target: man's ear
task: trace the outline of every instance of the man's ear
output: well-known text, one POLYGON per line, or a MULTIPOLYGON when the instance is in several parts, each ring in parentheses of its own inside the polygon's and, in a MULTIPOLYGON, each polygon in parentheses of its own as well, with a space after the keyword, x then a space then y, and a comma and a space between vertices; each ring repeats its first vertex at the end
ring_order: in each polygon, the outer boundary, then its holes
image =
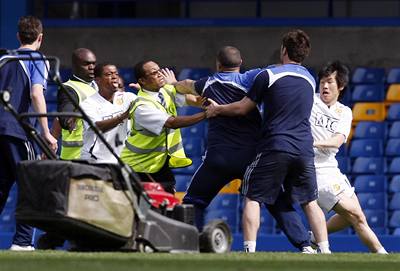
POLYGON ((40 33, 38 36, 37 40, 40 44, 42 42, 43 38, 43 33, 40 33))
POLYGON ((16 35, 17 40, 20 42, 21 42, 19 34, 19 32, 17 32, 16 35))
POLYGON ((139 78, 138 81, 138 83, 142 86, 144 82, 144 79, 143 78, 139 78))
POLYGON ((282 55, 286 55, 287 54, 287 50, 285 46, 284 48, 282 45, 281 49, 281 53, 282 55))

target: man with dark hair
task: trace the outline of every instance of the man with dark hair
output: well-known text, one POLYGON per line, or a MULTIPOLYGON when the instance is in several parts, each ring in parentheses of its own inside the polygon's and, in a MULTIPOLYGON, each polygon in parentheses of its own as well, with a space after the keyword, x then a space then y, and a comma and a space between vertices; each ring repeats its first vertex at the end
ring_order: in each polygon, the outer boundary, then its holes
POLYGON ((351 130, 352 118, 352 112, 350 108, 338 102, 339 96, 343 94, 348 83, 349 79, 349 70, 339 61, 329 63, 321 69, 318 75, 320 81, 319 88, 320 92, 314 96, 314 103, 310 117, 311 129, 314 140, 315 164, 319 197, 317 202, 324 211, 328 212, 332 209, 337 213, 329 219, 327 223, 328 233, 341 230, 351 225, 359 236, 363 243, 369 248, 371 252, 385 254, 387 253, 375 234, 369 226, 356 195, 346 176, 341 173, 335 156, 340 146, 345 143, 351 130))
POLYGON ((232 46, 223 46, 219 51, 217 55, 217 60, 221 66, 225 68, 225 69, 230 68, 236 68, 241 66, 242 62, 240 51, 236 48, 232 46))
POLYGON ((130 135, 126 141, 125 146, 121 154, 121 159, 135 170, 140 176, 143 181, 152 179, 160 183, 168 193, 175 193, 175 178, 170 168, 182 167, 189 166, 192 162, 186 156, 183 148, 181 136, 179 128, 189 126, 205 119, 205 113, 201 112, 190 116, 177 116, 176 106, 183 106, 186 102, 189 105, 199 105, 199 99, 191 95, 178 95, 174 86, 167 84, 176 81, 173 72, 167 69, 160 69, 159 65, 152 61, 142 61, 134 66, 135 75, 141 88, 138 92, 138 96, 130 113, 130 118, 132 122, 130 135))
MULTIPOLYGON (((38 18, 31 16, 24 16, 19 19, 17 36, 21 46, 18 50, 21 54, 32 56, 32 58, 43 58, 42 60, 35 60, 13 61, 6 64, 0 71, 0 90, 10 90, 11 97, 10 101, 13 107, 20 113, 28 112, 33 110, 39 113, 47 113, 45 99, 43 93, 47 86, 48 67, 46 63, 43 55, 38 52, 42 42, 43 36, 43 30, 41 22, 38 18)), ((35 155, 32 146, 23 129, 15 118, 1 106, 0 108, 0 211, 2 211, 6 202, 10 190, 16 179, 17 165, 22 160, 34 159, 35 155)), ((27 251, 34 250, 32 243, 33 228, 29 226, 17 223, 12 245, 10 250, 27 251)), ((57 150, 57 141, 49 132, 47 117, 42 117, 38 119, 42 130, 42 135, 54 152, 57 150)))
MULTIPOLYGON (((118 156, 122 150, 129 130, 127 120, 131 103, 135 100, 136 95, 132 93, 119 91, 119 77, 116 65, 105 63, 96 65, 94 72, 95 76, 95 80, 99 88, 99 91, 83 101, 81 105, 84 110, 93 123, 102 131, 106 140, 111 146, 118 156)), ((89 159, 98 162, 117 163, 117 160, 106 147, 97 137, 93 130, 88 126, 87 122, 84 122, 83 145, 81 159, 89 159)))
MULTIPOLYGON (((72 96, 76 103, 80 104, 88 97, 89 97, 98 91, 98 87, 94 80, 94 70, 96 62, 96 56, 91 50, 84 48, 78 48, 72 52, 72 76, 68 81, 63 84, 66 89, 72 96)), ((62 138, 60 158, 66 160, 79 159, 81 156, 81 149, 83 145, 83 123, 82 119, 78 119, 66 117, 59 117, 60 123, 62 128, 61 137, 62 138)), ((59 112, 76 112, 76 108, 65 92, 60 90, 57 99, 59 112)))
MULTIPOLYGON (((259 109, 255 108, 244 116, 232 117, 219 116, 209 119, 207 145, 207 150, 203 162, 193 176, 189 187, 183 200, 184 203, 195 205, 196 224, 201 232, 204 222, 204 211, 213 199, 224 186, 234 179, 242 179, 246 169, 256 154, 256 149, 261 136, 261 117, 259 109)), ((240 68, 242 61, 240 52, 237 48, 230 46, 224 46, 217 52, 216 65, 217 74, 194 81, 189 79, 175 83, 177 91, 197 94, 212 99, 220 104, 227 104, 239 101, 246 96, 253 83, 254 79, 261 69, 256 69, 240 74, 240 68)), ((293 245, 304 252, 311 251, 308 234, 299 216, 292 205, 286 194, 282 192, 274 204, 266 206, 293 245)))
POLYGON ((255 252, 257 233, 260 221, 260 204, 274 204, 281 192, 282 186, 291 197, 293 201, 301 204, 318 242, 319 248, 323 253, 330 253, 324 214, 316 202, 318 195, 314 164, 313 141, 309 121, 315 89, 315 81, 305 67, 301 66, 301 62, 307 57, 310 51, 310 43, 308 35, 301 30, 293 30, 283 36, 280 52, 282 65, 267 68, 257 75, 253 85, 247 96, 237 102, 225 105, 219 105, 212 100, 207 109, 207 116, 211 117, 219 115, 232 116, 242 116, 255 109, 258 104, 263 103, 264 107, 263 116, 262 137, 258 147, 258 154, 246 171, 242 191, 246 197, 243 214, 243 230, 245 251, 255 252))

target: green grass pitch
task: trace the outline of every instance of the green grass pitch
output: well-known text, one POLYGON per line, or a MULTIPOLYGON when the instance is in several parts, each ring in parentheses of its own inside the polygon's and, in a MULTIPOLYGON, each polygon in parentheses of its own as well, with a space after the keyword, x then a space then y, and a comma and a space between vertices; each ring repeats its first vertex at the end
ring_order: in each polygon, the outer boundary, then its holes
POLYGON ((32 270, 49 271, 92 271, 98 271, 107 270, 111 271, 124 270, 157 271, 177 271, 216 270, 220 271, 227 270, 247 271, 260 270, 277 270, 282 271, 286 270, 305 271, 317 270, 344 271, 350 270, 361 271, 375 270, 382 271, 391 270, 400 271, 400 254, 380 255, 364 253, 337 253, 330 255, 308 255, 297 253, 262 253, 246 254, 237 252, 226 254, 170 254, 150 253, 146 254, 140 253, 81 253, 57 251, 14 252, 6 251, 0 251, 0 271, 28 271, 32 270))

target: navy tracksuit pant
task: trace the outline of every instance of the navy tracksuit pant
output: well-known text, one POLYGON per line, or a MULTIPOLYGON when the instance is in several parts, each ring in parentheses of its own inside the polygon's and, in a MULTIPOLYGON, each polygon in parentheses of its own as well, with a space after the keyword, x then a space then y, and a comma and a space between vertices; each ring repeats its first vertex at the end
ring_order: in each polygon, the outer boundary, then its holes
MULTIPOLYGON (((183 200, 184 204, 194 204, 196 212, 196 224, 201 232, 204 224, 204 211, 213 199, 224 186, 234 179, 242 179, 248 164, 255 156, 255 150, 247 148, 232 148, 212 147, 207 150, 204 161, 193 176, 191 183, 183 200)), ((299 249, 310 245, 308 233, 299 215, 294 208, 291 201, 283 191, 273 205, 265 205, 276 221, 278 225, 283 231, 294 246, 299 249)))

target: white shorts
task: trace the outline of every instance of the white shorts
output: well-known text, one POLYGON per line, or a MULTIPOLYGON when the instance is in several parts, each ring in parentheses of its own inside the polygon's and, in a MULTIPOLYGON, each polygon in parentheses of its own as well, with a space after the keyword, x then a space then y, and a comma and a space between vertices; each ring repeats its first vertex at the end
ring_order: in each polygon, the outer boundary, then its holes
POLYGON ((340 172, 339 168, 317 168, 316 173, 318 188, 318 193, 319 193, 317 202, 323 211, 327 213, 331 210, 340 199, 340 195, 344 195, 350 198, 354 193, 354 187, 352 187, 346 176, 340 172))

